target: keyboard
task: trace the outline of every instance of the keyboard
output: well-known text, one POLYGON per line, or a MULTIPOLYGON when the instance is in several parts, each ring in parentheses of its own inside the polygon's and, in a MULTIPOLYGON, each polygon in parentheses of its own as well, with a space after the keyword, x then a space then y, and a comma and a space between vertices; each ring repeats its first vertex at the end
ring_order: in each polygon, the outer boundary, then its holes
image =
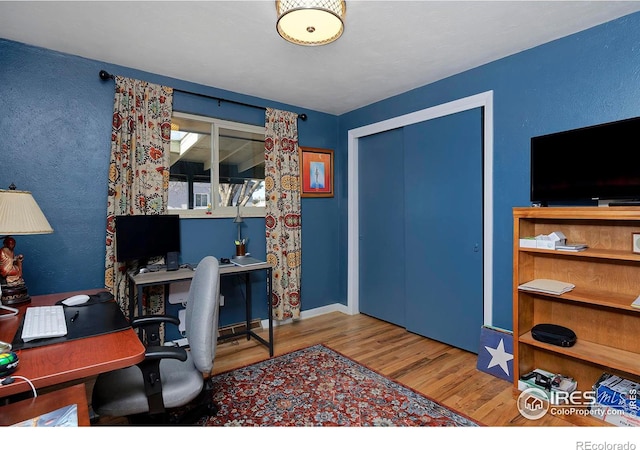
POLYGON ((62 305, 29 307, 26 310, 21 338, 25 343, 36 339, 65 336, 67 332, 64 310, 62 305))

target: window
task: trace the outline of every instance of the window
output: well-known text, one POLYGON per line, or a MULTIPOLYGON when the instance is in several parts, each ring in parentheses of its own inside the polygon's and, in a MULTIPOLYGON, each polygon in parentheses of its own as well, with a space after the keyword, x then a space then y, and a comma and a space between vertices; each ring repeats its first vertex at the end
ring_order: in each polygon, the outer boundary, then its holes
POLYGON ((265 168, 264 149, 264 127, 232 122, 206 117, 174 112, 172 119, 171 146, 170 158, 169 209, 187 217, 235 217, 239 207, 243 217, 263 217, 265 202, 264 173, 265 168))
MULTIPOLYGON (((194 192, 194 209, 199 209, 208 208, 209 202, 210 204, 209 197, 209 193, 207 192, 197 193, 199 192, 194 192)), ((206 185, 203 185, 204 188, 208 188, 210 186, 206 185)))

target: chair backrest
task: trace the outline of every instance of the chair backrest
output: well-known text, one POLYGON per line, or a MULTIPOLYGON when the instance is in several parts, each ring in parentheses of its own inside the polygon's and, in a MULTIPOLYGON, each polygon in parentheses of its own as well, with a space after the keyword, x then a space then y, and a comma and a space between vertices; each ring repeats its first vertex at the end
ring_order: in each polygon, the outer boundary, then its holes
POLYGON ((219 266, 217 258, 208 255, 200 261, 191 282, 187 300, 185 319, 185 330, 194 364, 202 372, 208 374, 212 371, 217 344, 219 308, 219 266))

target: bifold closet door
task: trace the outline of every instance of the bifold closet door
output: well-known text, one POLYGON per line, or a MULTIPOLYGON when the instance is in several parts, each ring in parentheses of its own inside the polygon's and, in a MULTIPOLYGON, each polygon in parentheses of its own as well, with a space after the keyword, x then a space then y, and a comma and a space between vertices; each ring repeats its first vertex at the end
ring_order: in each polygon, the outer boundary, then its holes
POLYGON ((406 303, 405 307, 406 327, 409 331, 477 353, 480 333, 483 322, 483 162, 482 109, 477 108, 404 127, 405 171, 405 205, 406 303))
POLYGON ((405 226, 404 195, 404 163, 403 134, 401 128, 360 138, 358 144, 359 168, 359 312, 405 327, 405 251, 404 230, 405 226))

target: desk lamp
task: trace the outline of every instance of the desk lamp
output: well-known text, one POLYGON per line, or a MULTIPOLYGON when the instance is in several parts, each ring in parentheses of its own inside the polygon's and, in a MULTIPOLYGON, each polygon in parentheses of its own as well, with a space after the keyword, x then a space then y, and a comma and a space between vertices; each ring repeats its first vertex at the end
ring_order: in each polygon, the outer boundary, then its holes
POLYGON ((32 196, 30 192, 16 190, 16 186, 12 183, 8 190, 0 190, 0 236, 5 236, 3 240, 4 245, 0 250, 0 282, 2 293, 0 298, 2 305, 12 305, 28 303, 32 300, 27 292, 27 288, 22 275, 23 255, 14 255, 15 241, 12 235, 46 234, 54 232, 53 230, 39 207, 32 196))

